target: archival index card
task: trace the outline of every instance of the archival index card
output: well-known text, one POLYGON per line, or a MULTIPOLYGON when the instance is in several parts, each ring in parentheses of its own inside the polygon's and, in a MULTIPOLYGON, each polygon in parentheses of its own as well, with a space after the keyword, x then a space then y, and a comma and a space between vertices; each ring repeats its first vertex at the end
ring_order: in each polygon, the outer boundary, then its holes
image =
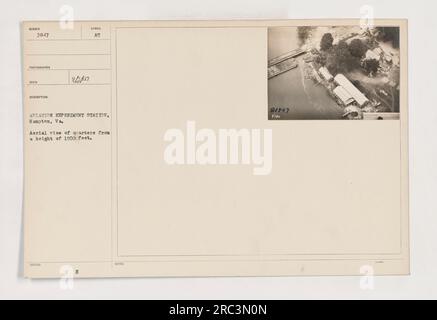
POLYGON ((354 20, 288 20, 281 21, 78 21, 67 27, 56 22, 29 21, 22 24, 24 91, 25 187, 25 276, 32 278, 62 277, 67 273, 74 277, 347 275, 403 275, 409 273, 408 206, 407 24, 401 20, 377 20, 374 26, 365 26, 354 20))

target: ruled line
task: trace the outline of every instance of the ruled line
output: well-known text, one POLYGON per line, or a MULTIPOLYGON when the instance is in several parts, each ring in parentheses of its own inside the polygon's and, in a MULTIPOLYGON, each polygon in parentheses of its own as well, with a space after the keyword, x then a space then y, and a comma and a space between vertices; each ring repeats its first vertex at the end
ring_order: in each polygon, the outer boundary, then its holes
POLYGON ((28 86, 88 86, 107 85, 111 85, 111 83, 92 83, 94 84, 88 83, 90 84, 25 84, 28 86))
POLYGON ((110 41, 110 39, 102 38, 98 38, 94 39, 26 39, 26 41, 42 42, 47 41, 110 41))
POLYGON ((59 53, 54 53, 50 54, 26 54, 26 56, 85 56, 89 55, 94 56, 110 56, 110 54, 89 53, 65 53, 67 54, 59 53))
POLYGON ((108 71, 112 70, 108 68, 70 68, 63 69, 45 68, 28 68, 27 71, 108 71))

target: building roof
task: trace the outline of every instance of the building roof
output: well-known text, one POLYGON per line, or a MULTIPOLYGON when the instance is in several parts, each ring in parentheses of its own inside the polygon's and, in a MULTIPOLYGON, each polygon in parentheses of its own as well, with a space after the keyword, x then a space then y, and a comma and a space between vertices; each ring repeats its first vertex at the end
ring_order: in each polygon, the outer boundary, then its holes
POLYGON ((376 60, 380 60, 381 56, 376 52, 369 49, 366 53, 366 59, 369 60, 371 59, 376 60))
POLYGON ((358 89, 342 74, 338 74, 334 79, 336 83, 340 86, 341 86, 354 98, 357 103, 361 106, 365 105, 369 101, 365 95, 358 89))
POLYGON ((374 49, 373 52, 378 55, 380 56, 383 52, 384 51, 380 48, 378 47, 374 49))
POLYGON ((337 86, 333 91, 336 96, 346 105, 347 105, 351 104, 354 100, 353 98, 349 93, 349 92, 345 90, 342 86, 337 86))
POLYGON ((333 79, 333 76, 326 67, 321 67, 319 70, 320 73, 323 77, 324 79, 329 81, 333 79))

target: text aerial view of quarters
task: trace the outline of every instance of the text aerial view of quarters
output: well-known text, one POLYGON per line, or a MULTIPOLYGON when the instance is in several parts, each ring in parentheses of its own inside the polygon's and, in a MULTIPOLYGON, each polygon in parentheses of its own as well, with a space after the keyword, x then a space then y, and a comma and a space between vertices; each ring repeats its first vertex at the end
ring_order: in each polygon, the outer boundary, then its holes
POLYGON ((304 26, 300 27, 274 27, 268 29, 268 120, 338 120, 342 119, 353 120, 398 120, 400 116, 400 65, 401 61, 400 40, 400 27, 392 27, 328 26, 319 27, 304 26))

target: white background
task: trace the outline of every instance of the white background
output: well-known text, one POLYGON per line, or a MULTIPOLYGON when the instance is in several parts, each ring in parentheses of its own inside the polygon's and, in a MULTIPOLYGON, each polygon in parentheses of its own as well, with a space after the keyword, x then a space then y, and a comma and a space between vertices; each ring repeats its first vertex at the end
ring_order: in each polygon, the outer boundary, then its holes
POLYGON ((437 298, 437 147, 437 50, 437 2, 429 0, 404 1, 394 0, 328 0, 297 1, 279 0, 155 0, 111 0, 99 1, 17 0, 9 2, 2 0, 0 14, 0 230, 0 298, 44 298, 63 299, 74 298, 181 299, 266 299, 347 298, 358 299, 401 298, 437 298), (411 277, 377 277, 374 290, 361 290, 359 277, 265 278, 130 279, 75 280, 73 290, 61 290, 59 281, 31 281, 22 278, 22 197, 23 179, 22 166, 23 160, 20 25, 20 20, 56 20, 60 18, 59 9, 65 4, 74 8, 75 20, 108 20, 183 19, 266 19, 361 18, 360 8, 364 5, 373 5, 375 18, 409 18, 409 24, 410 187, 411 265, 411 277))

